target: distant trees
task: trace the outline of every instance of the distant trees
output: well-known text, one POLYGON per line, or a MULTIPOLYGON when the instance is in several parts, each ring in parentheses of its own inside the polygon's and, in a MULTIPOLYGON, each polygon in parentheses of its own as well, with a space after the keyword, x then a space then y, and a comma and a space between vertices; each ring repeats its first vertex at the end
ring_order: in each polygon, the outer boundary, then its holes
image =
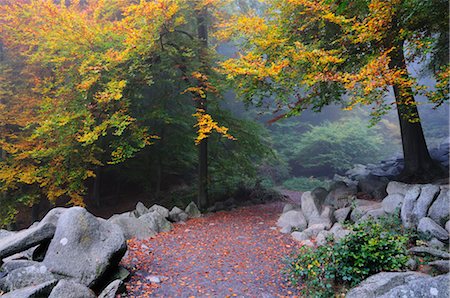
POLYGON ((252 14, 237 16, 224 24, 222 34, 223 38, 236 37, 243 51, 237 58, 225 61, 222 65, 223 70, 247 101, 261 103, 268 97, 273 96, 276 109, 280 114, 277 119, 298 114, 309 106, 319 112, 324 105, 340 101, 348 110, 359 104, 373 106, 373 120, 377 120, 393 107, 387 99, 388 91, 393 88, 400 124, 405 162, 405 168, 400 178, 409 181, 428 181, 444 173, 431 159, 426 146, 415 99, 418 94, 426 95, 437 107, 448 100, 449 65, 448 52, 448 0, 426 1, 405 0, 385 1, 378 0, 364 1, 278 0, 265 3, 270 7, 267 15, 263 17, 252 14), (428 64, 438 82, 433 90, 426 90, 425 86, 420 86, 408 72, 407 63, 419 59, 428 64))

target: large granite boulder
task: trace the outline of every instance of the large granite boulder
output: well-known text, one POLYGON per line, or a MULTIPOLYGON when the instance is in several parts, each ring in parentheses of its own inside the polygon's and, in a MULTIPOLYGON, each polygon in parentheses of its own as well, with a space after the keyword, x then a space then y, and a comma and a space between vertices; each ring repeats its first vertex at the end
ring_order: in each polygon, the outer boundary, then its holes
POLYGON ((359 190, 364 193, 368 194, 372 197, 377 200, 380 200, 386 197, 387 193, 386 188, 389 182, 388 178, 382 177, 378 177, 371 175, 369 175, 364 178, 359 180, 358 187, 359 190))
POLYGON ((449 233, 435 222, 431 219, 427 217, 423 217, 425 218, 420 219, 417 229, 419 233, 425 236, 429 236, 437 238, 439 240, 448 242, 449 238, 449 233))
POLYGON ((405 196, 407 191, 408 191, 411 186, 407 184, 400 182, 394 181, 392 181, 388 183, 386 190, 388 195, 399 194, 403 196, 405 196))
POLYGON ((186 213, 181 209, 175 206, 176 207, 173 207, 169 213, 169 219, 173 222, 185 222, 188 218, 189 217, 187 213, 186 213))
MULTIPOLYGON (((376 274, 369 277, 347 293, 346 298, 377 298, 387 293, 391 290, 397 287, 422 278, 427 279, 429 278, 429 276, 421 273, 413 272, 382 272, 377 274, 376 274)), ((402 297, 400 296, 390 296, 393 297, 402 297)))
POLYGON ((169 216, 169 210, 166 208, 162 206, 155 204, 147 210, 149 210, 149 212, 157 211, 156 212, 160 213, 163 217, 168 218, 169 216))
POLYGON ((188 214, 189 218, 197 218, 201 216, 201 213, 197 206, 194 202, 191 202, 185 209, 185 213, 188 214))
POLYGON ((73 281, 64 280, 60 280, 56 286, 53 289, 48 297, 49 298, 95 298, 97 297, 93 291, 84 285, 78 283, 73 281))
POLYGON ((322 207, 322 202, 312 195, 310 191, 309 191, 302 193, 301 200, 301 210, 303 214, 307 221, 308 221, 310 217, 319 216, 320 216, 321 211, 322 207))
POLYGON ((56 228, 54 224, 50 223, 43 223, 31 228, 14 233, 11 234, 10 235, 0 239, 0 259, 7 257, 26 250, 35 246, 43 242, 52 238, 55 232, 56 228))
POLYGON ((334 209, 330 206, 324 206, 320 215, 316 216, 310 216, 308 220, 308 226, 319 225, 324 225, 326 229, 330 229, 333 225, 335 221, 335 219, 333 215, 334 211, 334 209))
POLYGON ((133 214, 136 216, 134 217, 139 217, 149 212, 148 208, 146 207, 145 206, 142 202, 138 202, 136 205, 135 210, 134 209, 133 214))
POLYGON ((351 208, 352 207, 344 207, 346 208, 341 208, 334 211, 334 217, 338 223, 342 223, 349 219, 350 218, 351 208))
POLYGON ((2 298, 41 298, 48 297, 50 294, 53 288, 56 284, 59 281, 55 280, 54 280, 52 281, 47 282, 37 285, 30 286, 20 289, 1 295, 2 298))
POLYGON ((395 287, 380 296, 380 298, 389 298, 396 297, 407 298, 428 297, 445 298, 450 296, 449 286, 450 286, 449 280, 450 276, 447 274, 434 277, 420 277, 414 280, 410 280, 405 284, 395 287))
POLYGON ((52 281, 56 279, 54 275, 50 272, 48 270, 46 266, 42 264, 37 265, 33 265, 31 266, 18 268, 10 272, 3 278, 1 282, 2 288, 8 292, 13 291, 27 287, 36 285, 52 281))
POLYGON ((417 221, 417 224, 423 217, 427 216, 428 209, 429 209, 433 201, 435 200, 439 193, 440 189, 439 185, 427 184, 421 186, 421 190, 420 194, 415 203, 412 213, 413 218, 417 221))
POLYGON ((103 275, 107 270, 116 266, 126 252, 126 241, 122 232, 118 226, 109 222, 95 217, 83 208, 79 207, 72 207, 64 212, 59 218, 55 234, 46 253, 43 263, 50 271, 56 275, 71 279, 89 287, 93 286, 103 275))
POLYGON ((415 217, 413 212, 417 199, 418 199, 421 192, 421 188, 420 185, 414 185, 406 192, 405 196, 401 210, 401 216, 402 222, 405 228, 415 228, 417 225, 418 221, 415 217))
POLYGON ((281 215, 277 222, 277 226, 281 228, 281 232, 284 233, 291 233, 292 230, 302 231, 303 230, 307 227, 307 222, 301 210, 291 210, 281 215))
POLYGON ((393 193, 395 194, 390 194, 382 200, 382 207, 385 213, 392 214, 396 212, 400 212, 404 199, 404 195, 397 193, 393 193))
POLYGON ((433 202, 428 211, 428 215, 427 216, 432 219, 437 223, 442 226, 444 226, 446 222, 446 221, 450 219, 450 191, 448 187, 449 186, 442 186, 439 194, 435 201, 433 202))
POLYGON ((356 199, 356 195, 357 191, 356 187, 347 186, 344 182, 337 182, 330 187, 330 191, 327 196, 324 203, 326 205, 330 205, 337 209, 338 209, 350 206, 353 200, 356 199))
POLYGON ((144 221, 140 220, 133 216, 131 216, 127 213, 117 215, 108 220, 110 222, 117 225, 121 230, 123 232, 124 236, 127 240, 133 238, 140 239, 146 239, 157 234, 149 225, 149 224, 144 221))
POLYGON ((151 230, 156 232, 157 233, 163 232, 167 232, 171 230, 173 226, 172 225, 162 214, 156 211, 154 211, 145 214, 139 217, 139 220, 146 224, 151 230))

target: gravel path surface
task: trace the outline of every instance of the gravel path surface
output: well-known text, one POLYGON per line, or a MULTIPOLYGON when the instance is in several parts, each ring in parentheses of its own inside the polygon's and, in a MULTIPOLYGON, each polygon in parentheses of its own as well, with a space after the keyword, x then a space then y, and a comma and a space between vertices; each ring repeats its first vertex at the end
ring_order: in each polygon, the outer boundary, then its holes
POLYGON ((129 245, 129 252, 121 263, 132 272, 132 278, 126 285, 129 297, 292 297, 296 290, 285 281, 281 271, 285 266, 283 259, 299 247, 289 234, 283 235, 274 226, 281 212, 283 203, 277 202, 268 204, 245 207, 229 211, 208 214, 201 218, 189 220, 186 224, 176 224, 172 231, 159 234, 153 238, 144 241, 130 240, 129 245))

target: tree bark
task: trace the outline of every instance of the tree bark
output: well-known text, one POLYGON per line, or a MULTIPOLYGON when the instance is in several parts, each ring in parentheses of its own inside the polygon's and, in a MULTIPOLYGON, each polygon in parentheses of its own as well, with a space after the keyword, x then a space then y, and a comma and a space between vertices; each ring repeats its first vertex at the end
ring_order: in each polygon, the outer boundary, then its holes
MULTIPOLYGON (((197 200, 197 204, 200 209, 205 209, 208 205, 208 144, 207 137, 200 142, 199 147, 199 164, 198 168, 199 182, 198 196, 197 200)), ((200 42, 199 54, 199 58, 201 66, 202 71, 206 72, 207 68, 207 63, 206 61, 207 57, 208 39, 207 16, 207 11, 206 7, 201 10, 197 12, 197 30, 198 38, 200 42)), ((199 97, 196 99, 197 103, 197 108, 205 111, 206 113, 207 108, 207 104, 206 97, 199 97)))
MULTIPOLYGON (((423 131, 420 118, 412 88, 399 83, 393 85, 397 108, 401 133, 404 159, 404 168, 398 179, 405 182, 422 183, 431 181, 445 175, 443 170, 437 162, 433 161, 429 153, 423 131)), ((404 71, 405 79, 409 76, 403 50, 403 42, 399 42, 391 53, 390 57, 391 59, 389 67, 392 69, 399 69, 404 71)))

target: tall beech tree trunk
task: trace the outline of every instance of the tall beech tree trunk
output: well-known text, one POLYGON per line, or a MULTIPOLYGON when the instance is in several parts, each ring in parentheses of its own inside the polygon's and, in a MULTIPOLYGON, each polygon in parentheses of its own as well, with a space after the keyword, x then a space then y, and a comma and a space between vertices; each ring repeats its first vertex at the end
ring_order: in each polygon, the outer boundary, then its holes
MULTIPOLYGON (((197 204, 201 209, 207 207, 208 203, 208 139, 206 138, 199 143, 199 164, 198 168, 199 184, 197 204)), ((206 73, 208 67, 207 62, 208 38, 207 9, 205 6, 204 8, 197 12, 197 32, 200 43, 199 54, 199 58, 202 72, 206 73)), ((206 113, 207 107, 207 102, 206 97, 198 97, 196 100, 198 109, 203 109, 206 113)))
MULTIPOLYGON (((393 86, 400 126, 404 159, 404 168, 398 179, 407 182, 428 182, 444 175, 444 171, 439 164, 432 160, 428 150, 424 135, 416 102, 411 87, 398 84, 393 85, 393 86)), ((409 76, 405 60, 403 49, 404 42, 400 41, 390 55, 391 60, 389 67, 392 69, 398 69, 403 70, 406 78, 409 76)))

